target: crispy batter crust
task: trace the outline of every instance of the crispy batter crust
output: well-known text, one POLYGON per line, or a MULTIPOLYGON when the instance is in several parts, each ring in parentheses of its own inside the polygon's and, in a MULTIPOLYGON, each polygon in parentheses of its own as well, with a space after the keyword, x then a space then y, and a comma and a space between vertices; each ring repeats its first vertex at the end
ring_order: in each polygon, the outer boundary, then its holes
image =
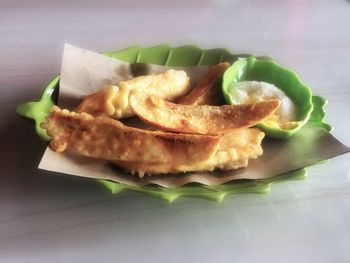
POLYGON ((253 126, 260 122, 276 111, 280 104, 279 100, 273 100, 258 102, 253 104, 216 106, 200 105, 196 106, 176 104, 166 101, 155 95, 151 95, 138 91, 132 91, 129 99, 131 107, 137 116, 146 122, 162 130, 176 132, 198 134, 208 134, 215 135, 229 133, 237 129, 242 129, 253 126))
POLYGON ((125 162, 119 161, 114 163, 124 168, 132 173, 137 173, 142 176, 144 174, 160 174, 200 171, 212 171, 217 168, 224 170, 228 170, 246 167, 248 164, 249 159, 254 159, 263 154, 263 151, 261 146, 261 142, 264 137, 264 133, 255 128, 250 128, 224 135, 221 139, 218 150, 216 152, 211 158, 205 161, 196 163, 186 164, 162 163, 156 163, 152 164, 140 162, 125 162))
POLYGON ((208 72, 189 93, 182 97, 177 101, 178 104, 191 105, 219 105, 223 104, 224 100, 222 94, 218 89, 220 88, 219 83, 221 78, 226 70, 230 65, 229 63, 225 62, 224 63, 220 63, 211 67, 208 72))
POLYGON ((113 99, 117 94, 119 90, 120 89, 116 86, 111 86, 102 90, 89 95, 84 98, 84 99, 78 106, 75 110, 75 112, 85 112, 90 114, 94 116, 111 116, 113 115, 115 111, 115 107, 113 103, 113 99))
POLYGON ((189 78, 185 72, 180 70, 169 70, 161 74, 142 76, 126 81, 121 82, 117 85, 109 87, 103 90, 99 91, 84 98, 80 105, 74 110, 78 113, 85 112, 95 116, 108 116, 117 119, 134 116, 135 115, 129 105, 129 95, 131 90, 140 90, 149 94, 158 94, 163 98, 169 100, 174 100, 186 93, 189 89, 189 78))
POLYGON ((205 161, 211 158, 217 150, 220 142, 220 137, 216 136, 207 136, 167 133, 159 131, 149 131, 125 126, 120 122, 107 117, 94 117, 86 113, 77 113, 66 110, 62 110, 56 106, 52 108, 52 113, 42 125, 47 131, 51 138, 50 146, 54 151, 63 152, 68 147, 85 156, 93 157, 115 162, 119 161, 153 163, 172 163, 176 165, 181 164, 187 165, 205 161))

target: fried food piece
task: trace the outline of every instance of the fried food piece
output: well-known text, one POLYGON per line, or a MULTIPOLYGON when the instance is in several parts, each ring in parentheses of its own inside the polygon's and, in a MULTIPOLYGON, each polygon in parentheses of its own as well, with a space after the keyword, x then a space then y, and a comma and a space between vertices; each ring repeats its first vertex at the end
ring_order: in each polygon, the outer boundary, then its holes
POLYGON ((118 86, 111 86, 92 94, 86 96, 83 100, 75 110, 76 113, 85 112, 91 115, 96 116, 113 116, 116 110, 115 107, 115 98, 120 94, 118 86))
POLYGON ((182 133, 203 134, 208 134, 215 135, 228 133, 238 129, 250 127, 260 122, 276 111, 280 104, 279 100, 271 100, 259 102, 252 104, 233 105, 213 106, 201 105, 195 106, 175 104, 164 100, 156 95, 148 95, 142 92, 132 91, 129 98, 131 108, 140 119, 162 130, 182 133))
POLYGON ((177 102, 178 104, 191 105, 222 105, 224 101, 222 93, 220 90, 219 83, 221 78, 226 70, 230 65, 230 64, 226 62, 224 63, 220 63, 211 67, 208 72, 188 94, 180 98, 177 102))
POLYGON ((119 161, 114 163, 133 173, 137 173, 141 176, 144 174, 160 174, 186 172, 194 172, 212 171, 217 168, 224 170, 239 169, 237 168, 247 167, 249 159, 254 159, 263 154, 263 151, 261 146, 261 142, 264 137, 264 133, 255 128, 251 128, 238 131, 222 136, 220 142, 219 147, 215 154, 209 159, 203 162, 187 164, 161 163, 153 163, 153 164, 138 162, 123 162, 119 161))
POLYGON ((217 150, 220 142, 220 137, 182 134, 166 133, 159 131, 149 131, 125 126, 121 122, 104 116, 94 117, 86 113, 77 113, 66 110, 62 110, 56 106, 52 108, 51 114, 41 126, 47 131, 51 138, 50 145, 51 149, 57 152, 62 152, 69 148, 85 156, 103 159, 114 162, 120 161, 150 163, 167 163, 177 165, 181 164, 186 165, 205 161, 211 158, 217 150))
POLYGON ((141 90, 148 94, 157 94, 163 98, 171 101, 176 99, 189 91, 189 78, 184 70, 169 70, 164 73, 156 75, 140 76, 127 81, 120 82, 118 85, 111 86, 105 89, 87 96, 75 110, 77 112, 85 112, 95 116, 101 116, 99 115, 108 116, 117 119, 134 116, 134 114, 129 104, 129 95, 131 90, 141 90))

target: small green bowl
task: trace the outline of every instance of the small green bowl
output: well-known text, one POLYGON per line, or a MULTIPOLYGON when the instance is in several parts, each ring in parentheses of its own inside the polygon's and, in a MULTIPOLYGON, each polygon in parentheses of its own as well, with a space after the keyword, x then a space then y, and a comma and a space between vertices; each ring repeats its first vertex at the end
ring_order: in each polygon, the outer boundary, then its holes
POLYGON ((313 110, 312 97, 312 93, 309 87, 302 82, 297 74, 292 71, 281 66, 275 62, 270 60, 261 60, 254 57, 238 59, 225 73, 223 77, 223 83, 222 88, 225 100, 229 104, 234 104, 238 103, 232 96, 233 83, 236 83, 240 81, 260 81, 273 84, 284 92, 295 104, 297 108, 297 122, 296 127, 289 129, 284 129, 271 126, 263 122, 257 125, 261 129, 270 137, 279 138, 287 138, 299 131, 308 121, 313 110))

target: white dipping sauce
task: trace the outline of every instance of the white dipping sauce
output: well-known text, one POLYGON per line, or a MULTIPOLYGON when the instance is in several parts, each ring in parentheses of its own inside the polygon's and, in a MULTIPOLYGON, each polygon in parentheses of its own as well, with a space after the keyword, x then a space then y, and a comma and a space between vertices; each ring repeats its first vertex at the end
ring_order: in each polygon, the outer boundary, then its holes
POLYGON ((281 104, 279 108, 275 114, 279 117, 279 121, 286 122, 296 121, 296 106, 292 101, 284 92, 273 85, 265 82, 251 81, 243 81, 241 82, 233 83, 234 87, 231 91, 232 97, 234 102, 238 104, 254 103, 254 102, 271 99, 276 99, 280 100, 281 104))

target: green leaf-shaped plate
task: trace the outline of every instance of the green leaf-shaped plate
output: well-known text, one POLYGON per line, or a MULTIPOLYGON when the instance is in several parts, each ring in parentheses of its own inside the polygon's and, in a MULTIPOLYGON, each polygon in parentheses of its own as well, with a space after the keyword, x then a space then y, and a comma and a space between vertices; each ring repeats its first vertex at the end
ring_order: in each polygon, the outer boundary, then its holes
MULTIPOLYGON (((299 180, 304 178, 306 174, 306 170, 302 169, 287 174, 264 180, 250 180, 238 181, 218 186, 190 185, 174 188, 166 188, 155 186, 133 187, 106 180, 96 180, 101 184, 115 194, 120 192, 126 189, 150 195, 171 202, 182 196, 192 197, 206 199, 221 202, 228 194, 253 193, 265 193, 269 191, 271 184, 287 180, 299 180)), ((117 51, 103 53, 105 55, 132 63, 149 63, 161 65, 176 66, 210 65, 225 61, 233 62, 242 57, 247 57, 250 55, 235 55, 224 49, 217 49, 203 50, 196 46, 190 45, 173 48, 167 45, 154 46, 156 47, 144 48, 136 46, 117 51)), ((57 94, 59 86, 59 76, 55 76, 49 83, 44 90, 39 100, 34 102, 27 102, 18 106, 16 111, 20 116, 34 120, 36 132, 41 139, 48 141, 49 139, 45 131, 39 125, 49 113, 50 108, 54 105, 57 100, 57 94)), ((325 100, 316 107, 312 125, 319 127, 327 124, 321 124, 325 114, 323 107, 325 100)), ((318 98, 318 102, 322 102, 322 98, 318 98)))

